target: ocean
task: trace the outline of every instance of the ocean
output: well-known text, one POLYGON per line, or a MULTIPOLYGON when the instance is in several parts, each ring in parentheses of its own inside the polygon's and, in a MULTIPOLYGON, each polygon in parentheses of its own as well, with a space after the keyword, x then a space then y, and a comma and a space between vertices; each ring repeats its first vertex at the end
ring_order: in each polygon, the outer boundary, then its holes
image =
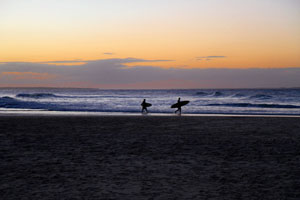
POLYGON ((142 100, 144 99, 153 106, 148 109, 150 113, 157 113, 172 114, 176 110, 169 107, 176 102, 179 96, 182 101, 187 100, 191 102, 182 108, 183 114, 222 114, 255 115, 300 115, 300 89, 207 89, 153 90, 113 90, 91 89, 82 89, 40 88, 0 88, 0 113, 7 113, 11 112, 18 113, 29 113, 37 111, 50 112, 65 112, 106 113, 116 113, 123 114, 140 113, 142 100))

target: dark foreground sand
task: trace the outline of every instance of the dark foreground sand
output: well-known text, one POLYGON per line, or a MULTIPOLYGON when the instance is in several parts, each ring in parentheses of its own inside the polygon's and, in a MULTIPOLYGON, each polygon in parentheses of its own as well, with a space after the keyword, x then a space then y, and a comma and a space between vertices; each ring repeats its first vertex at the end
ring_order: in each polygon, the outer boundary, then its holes
POLYGON ((294 199, 300 199, 300 118, 282 118, 216 117, 173 117, 127 116, 123 117, 111 116, 96 117, 62 116, 51 117, 41 116, 22 116, 17 117, 1 116, 0 121, 0 199, 139 199, 294 199))

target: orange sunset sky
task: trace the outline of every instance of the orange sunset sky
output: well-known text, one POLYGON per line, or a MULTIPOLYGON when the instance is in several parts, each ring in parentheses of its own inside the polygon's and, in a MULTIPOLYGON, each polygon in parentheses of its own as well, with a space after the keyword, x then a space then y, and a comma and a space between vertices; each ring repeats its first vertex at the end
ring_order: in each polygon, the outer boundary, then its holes
MULTIPOLYGON (((245 69, 290 69, 297 70, 300 66, 300 0, 180 0, 84 0, 63 0, 59 1, 45 0, 0 0, 0 86, 56 86, 60 84, 64 86, 73 86, 105 87, 105 82, 101 83, 94 80, 87 82, 88 75, 84 78, 75 78, 71 66, 77 69, 80 65, 92 74, 94 67, 88 66, 97 63, 100 68, 119 65, 124 70, 134 67, 158 68, 166 73, 165 70, 222 69, 238 70, 245 69), (70 72, 59 72, 68 68, 70 72), (52 65, 57 71, 51 71, 52 65), (104 61, 117 61, 107 63, 104 61)), ((147 83, 156 82, 189 80, 188 76, 182 78, 178 76, 172 77, 166 75, 160 79, 148 80, 147 83)), ((128 81, 117 83, 107 81, 108 85, 120 86, 124 84, 143 84, 142 80, 135 82, 128 81)), ((182 85, 177 87, 209 87, 209 85, 201 85, 201 81, 188 85, 182 85)), ((117 79, 119 75, 115 73, 110 73, 106 75, 117 79)), ((299 86, 297 82, 287 86, 299 86)), ((212 84, 211 87, 218 87, 218 84, 212 84)), ((106 73, 96 70, 97 73, 106 73)), ((157 76, 161 73, 158 69, 157 76)))

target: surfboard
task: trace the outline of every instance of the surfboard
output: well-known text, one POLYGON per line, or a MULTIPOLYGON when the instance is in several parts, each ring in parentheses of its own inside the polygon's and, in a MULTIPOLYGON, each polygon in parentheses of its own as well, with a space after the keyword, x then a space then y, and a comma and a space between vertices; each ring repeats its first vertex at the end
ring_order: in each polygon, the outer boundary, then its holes
POLYGON ((178 103, 176 103, 171 106, 171 108, 178 108, 178 107, 187 105, 189 102, 190 101, 181 101, 178 103))
POLYGON ((150 107, 153 105, 149 103, 142 103, 141 106, 150 107))

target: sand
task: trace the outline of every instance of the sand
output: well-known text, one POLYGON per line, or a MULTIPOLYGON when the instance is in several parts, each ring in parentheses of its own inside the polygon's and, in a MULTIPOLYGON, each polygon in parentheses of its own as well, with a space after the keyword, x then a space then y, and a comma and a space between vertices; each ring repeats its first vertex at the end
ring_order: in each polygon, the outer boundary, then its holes
POLYGON ((126 116, 0 116, 0 199, 135 199, 287 199, 300 199, 300 118, 242 117, 230 117, 126 116))

